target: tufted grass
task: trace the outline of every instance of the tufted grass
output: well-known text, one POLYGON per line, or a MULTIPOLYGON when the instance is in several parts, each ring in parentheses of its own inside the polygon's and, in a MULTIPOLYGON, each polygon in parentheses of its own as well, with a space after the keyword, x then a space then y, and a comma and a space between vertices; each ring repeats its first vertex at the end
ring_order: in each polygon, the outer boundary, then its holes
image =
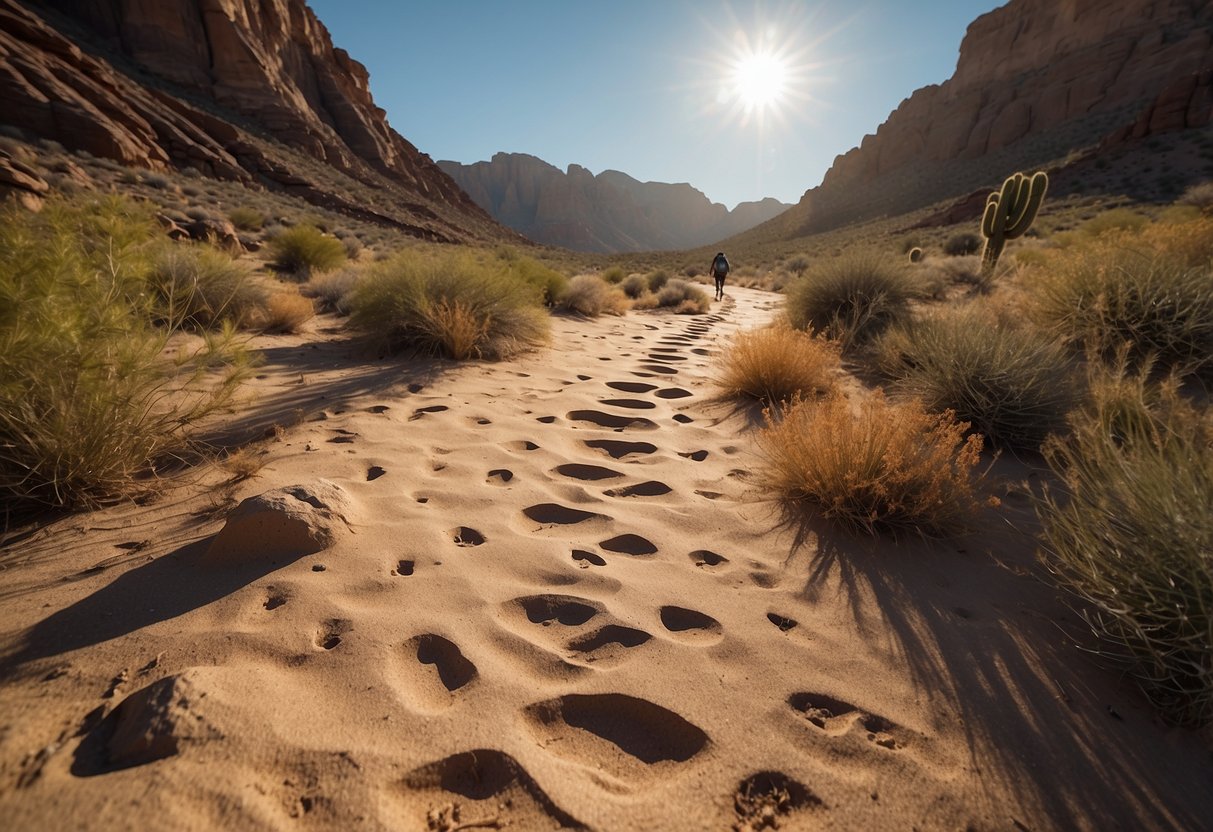
POLYGON ((868 341, 894 323, 906 319, 909 314, 909 301, 916 293, 901 267, 876 254, 856 251, 821 262, 787 288, 787 313, 793 326, 803 330, 812 330, 840 343, 845 352, 868 341))
POLYGON ((785 326, 776 326, 743 332, 735 337, 724 352, 720 361, 722 370, 717 382, 727 397, 755 399, 770 407, 798 398, 805 398, 834 389, 841 364, 837 344, 785 326))

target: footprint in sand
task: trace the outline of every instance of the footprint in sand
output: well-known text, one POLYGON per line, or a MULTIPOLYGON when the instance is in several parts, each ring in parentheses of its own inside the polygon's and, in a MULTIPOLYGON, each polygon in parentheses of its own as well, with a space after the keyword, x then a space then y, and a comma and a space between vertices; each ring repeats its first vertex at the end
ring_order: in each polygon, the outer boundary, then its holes
POLYGON ((576 463, 567 463, 556 467, 553 471, 561 476, 584 481, 594 481, 622 477, 622 473, 600 466, 576 463))
POLYGON ((456 545, 462 547, 473 547, 482 545, 485 541, 485 537, 478 531, 472 528, 463 526, 459 526, 447 531, 456 545))
POLYGON ((715 552, 708 550, 697 550, 690 553, 689 557, 696 566, 709 571, 715 571, 725 569, 729 563, 729 559, 715 552))
POLYGON ((355 432, 342 429, 334 429, 335 436, 331 437, 327 441, 334 444, 350 444, 355 442, 359 435, 355 432))
POLYGON ((656 385, 640 382, 616 381, 606 382, 606 387, 623 392, 641 394, 657 389, 656 385))
POLYGON ((494 469, 489 471, 486 477, 487 482, 498 485, 503 485, 510 482, 514 476, 513 472, 507 469, 494 469))
POLYGON ((537 417, 536 421, 537 421, 543 424, 551 424, 555 422, 557 418, 556 416, 544 416, 542 417, 537 417))
POLYGON ((386 474, 386 469, 380 466, 375 465, 368 468, 366 474, 366 481, 373 481, 381 477, 386 474))
POLYGON ((583 568, 587 568, 592 565, 601 567, 607 565, 606 560, 599 555, 586 550, 574 549, 572 552, 572 558, 583 568))
POLYGON ((409 421, 414 421, 422 418, 426 415, 446 411, 450 408, 445 405, 433 405, 416 409, 409 418, 409 421))
POLYGON ((601 405, 625 409, 635 409, 640 410, 655 409, 657 406, 655 402, 645 400, 631 399, 604 399, 598 401, 601 405))
POLYGON ((684 398, 689 397, 693 395, 690 391, 680 388, 675 387, 658 390, 654 395, 659 398, 669 400, 684 398))
POLYGON ((640 365, 643 370, 652 373, 670 375, 678 373, 678 369, 660 364, 646 364, 644 365, 640 365))
POLYGON ((647 442, 633 442, 617 440, 587 440, 584 444, 588 447, 603 451, 616 460, 634 455, 646 455, 654 453, 658 450, 656 446, 647 442))
POLYGON ((669 605, 661 607, 660 618, 663 625, 670 633, 675 633, 685 640, 702 644, 716 643, 723 637, 722 628, 718 621, 705 613, 682 607, 669 605))
POLYGON ((740 783, 734 793, 733 806, 737 820, 732 828, 736 830, 752 830, 790 828, 807 828, 806 824, 801 823, 795 819, 810 810, 824 806, 824 802, 801 783, 780 772, 765 771, 749 776, 740 783))
POLYGON ((524 711, 525 725, 541 747, 550 752, 632 786, 654 783, 671 775, 673 769, 690 761, 711 744, 705 732, 676 713, 647 700, 618 693, 570 694, 528 706, 524 711))
POLYGON ((401 789, 388 791, 389 799, 403 803, 405 816, 412 820, 409 827, 446 831, 480 829, 587 829, 585 825, 558 807, 514 758, 496 749, 480 748, 449 756, 413 770, 401 782, 401 789))
POLYGON ((647 481, 641 483, 620 488, 605 490, 604 495, 611 497, 632 497, 636 496, 647 497, 661 496, 671 492, 672 488, 663 482, 657 481, 647 481))
POLYGON ((695 348, 690 351, 693 353, 700 356, 709 356, 713 355, 715 351, 710 349, 702 348, 695 348))
POLYGON ((402 650, 404 659, 397 667, 399 686, 406 695, 406 701, 420 711, 430 713, 442 710, 453 704, 454 694, 474 681, 478 675, 477 667, 466 658, 455 643, 438 634, 426 633, 417 636, 404 643, 402 650))
POLYGON ((543 525, 573 525, 595 519, 612 519, 605 515, 593 512, 585 511, 552 503, 541 503, 522 509, 523 513, 528 519, 543 525))
POLYGON ((634 556, 642 556, 654 554, 658 551, 657 547, 649 540, 638 535, 629 533, 616 536, 600 542, 599 546, 607 551, 634 556))
POLYGON ((686 356, 678 354, 673 350, 670 351, 649 353, 648 359, 661 362, 681 362, 687 360, 686 356))
POLYGON ((547 626, 556 623, 569 627, 577 627, 583 625, 599 614, 605 611, 605 606, 598 602, 572 596, 546 594, 516 598, 503 605, 506 615, 513 616, 520 612, 530 623, 547 626))
POLYGON ((413 576, 415 569, 415 561, 401 559, 394 570, 389 573, 393 576, 402 577, 413 576))
POLYGON ((847 702, 820 693, 798 692, 788 698, 788 704, 811 724, 832 737, 840 737, 850 732, 855 725, 859 725, 869 741, 883 748, 894 750, 904 745, 904 734, 898 725, 883 717, 866 712, 847 702), (902 735, 900 740, 894 733, 902 735))
POLYGON ((646 418, 635 416, 628 416, 611 414, 595 410, 579 410, 569 412, 565 417, 572 421, 587 422, 602 427, 616 430, 631 429, 657 429, 657 424, 646 418))
POLYGON ((367 408, 366 412, 373 414, 382 414, 390 410, 390 407, 386 405, 376 405, 367 408))
POLYGON ((316 646, 326 651, 336 648, 343 641, 342 636, 352 630, 352 622, 347 619, 338 619, 334 618, 326 621, 313 639, 316 646))
POLYGON ((681 424, 687 424, 692 423, 694 419, 684 414, 679 413, 673 416, 673 420, 681 424))
POLYGON ((653 637, 648 633, 634 628, 616 624, 608 624, 593 632, 570 640, 567 647, 577 655, 573 657, 580 661, 605 667, 617 665, 628 658, 628 651, 649 641, 653 637))
POLYGON ((539 446, 535 443, 528 440, 520 440, 506 443, 505 446, 508 450, 517 451, 529 451, 538 450, 539 446))
POLYGON ((799 622, 793 619, 774 612, 767 613, 767 619, 782 632, 788 632, 799 626, 799 622))
POLYGON ((680 452, 678 455, 681 457, 690 459, 697 462, 701 462, 708 458, 709 454, 708 450, 699 450, 697 451, 684 453, 680 452))
POLYGON ((288 600, 288 595, 272 586, 267 588, 267 595, 263 603, 264 610, 274 610, 286 604, 288 600))

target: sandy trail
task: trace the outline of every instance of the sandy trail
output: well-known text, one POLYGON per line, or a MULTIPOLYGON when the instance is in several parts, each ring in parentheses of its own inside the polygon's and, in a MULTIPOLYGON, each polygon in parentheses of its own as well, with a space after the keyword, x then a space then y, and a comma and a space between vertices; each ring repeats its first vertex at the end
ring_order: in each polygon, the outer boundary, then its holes
MULTIPOLYGON (((125 507, 70 520, 3 552, 0 808, 14 828, 369 828, 402 829, 516 828, 677 829, 778 828, 903 829, 1195 828, 1213 815, 1209 754, 1190 734, 1164 729, 1130 688, 1078 652, 1059 628, 1078 626, 1032 567, 1031 542, 1003 525, 958 542, 900 545, 856 541, 780 517, 748 478, 756 464, 746 413, 712 401, 713 359, 732 333, 770 320, 777 296, 738 289, 706 316, 640 314, 589 321, 555 319, 553 346, 508 362, 457 367, 417 362, 351 363, 328 346, 283 339, 259 382, 262 415, 300 411, 308 417, 273 445, 257 478, 239 484, 235 498, 324 478, 350 495, 349 531, 328 551, 219 569, 201 556, 227 505, 204 491, 205 479, 148 507, 125 507)), ((1004 495, 1010 512, 1027 512, 1013 490, 1004 495)))

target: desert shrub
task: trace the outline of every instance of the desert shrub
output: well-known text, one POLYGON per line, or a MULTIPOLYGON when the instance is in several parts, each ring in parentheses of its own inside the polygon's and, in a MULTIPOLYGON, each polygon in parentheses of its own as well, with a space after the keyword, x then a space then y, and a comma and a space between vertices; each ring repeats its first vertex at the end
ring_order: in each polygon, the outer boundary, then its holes
POLYGON ((620 267, 612 267, 602 272, 601 279, 611 284, 617 284, 622 282, 628 274, 620 267))
POLYGON ((314 317, 315 311, 312 301, 307 298, 293 292, 278 292, 269 296, 257 321, 259 326, 263 331, 273 333, 294 333, 304 323, 314 317))
POLYGON ((282 231, 270 241, 269 250, 273 267, 287 273, 303 277, 332 270, 341 265, 346 259, 345 249, 339 240, 325 235, 316 227, 308 225, 298 225, 282 231))
POLYGON ((952 234, 945 242, 943 246, 944 253, 950 256, 961 256, 977 254, 981 249, 983 244, 981 236, 970 232, 952 234))
POLYGON ((1034 329, 1016 327, 975 306, 948 309, 889 329, 876 343, 875 355, 879 368, 896 382, 897 389, 922 401, 929 411, 951 411, 995 445, 1013 449, 1037 449, 1049 433, 1063 429, 1068 412, 1079 402, 1079 387, 1072 375, 1069 356, 1063 346, 1034 329))
POLYGON ((595 275, 580 275, 573 278, 566 289, 558 299, 557 306, 560 310, 591 317, 596 317, 602 314, 623 314, 629 305, 623 292, 595 275))
POLYGON ((211 217, 210 213, 203 208, 195 206, 188 208, 185 212, 186 217, 193 220, 201 222, 209 221, 211 217))
POLYGON ((1026 280, 1030 307, 1037 318, 1060 338, 1106 356, 1126 343, 1131 345, 1130 357, 1138 364, 1151 355, 1162 369, 1207 374, 1213 367, 1213 292, 1209 291, 1213 262, 1205 252, 1213 243, 1208 235, 1213 223, 1202 221, 1175 226, 1152 227, 1141 234, 1106 234, 1096 243, 1077 245, 1059 253, 1043 266, 1033 270, 1026 280))
POLYGON ((136 479, 165 457, 186 447, 194 424, 228 400, 245 371, 247 356, 235 343, 232 329, 200 339, 176 338, 177 353, 171 361, 163 357, 164 346, 180 331, 179 318, 153 323, 158 314, 146 285, 152 250, 161 236, 147 209, 115 198, 88 202, 51 200, 37 216, 9 205, 0 216, 0 504, 17 512, 43 507, 95 506, 151 486, 152 479, 136 479))
POLYGON ((358 268, 346 268, 334 272, 313 276, 307 283, 300 287, 300 293, 305 297, 315 300, 321 311, 346 315, 350 313, 350 296, 362 273, 358 268))
POLYGON ((142 176, 142 182, 150 187, 159 190, 165 190, 171 188, 171 183, 168 178, 160 174, 147 173, 142 176))
POLYGON ((799 329, 811 329, 841 343, 845 350, 867 341, 895 322, 906 318, 909 314, 908 302, 915 292, 902 270, 880 256, 864 252, 855 252, 823 262, 787 288, 787 312, 792 325, 799 329))
POLYGON ((1086 221, 1079 227, 1082 233, 1091 236, 1099 236, 1111 231, 1137 231, 1144 227, 1148 221, 1146 217, 1128 208, 1121 207, 1107 210, 1086 221))
POLYGON ((705 272, 700 267, 691 265, 684 268, 683 271, 684 276, 691 278, 697 277, 705 272))
POLYGON ((670 275, 665 269, 660 269, 649 273, 645 279, 646 281, 648 290, 652 292, 658 292, 670 281, 670 275))
POLYGON ((619 286, 626 296, 631 299, 636 299, 649 292, 649 284, 645 276, 636 274, 626 277, 619 286))
POLYGON ((536 289, 510 276, 506 270, 477 262, 468 255, 446 254, 427 259, 404 253, 371 268, 355 288, 351 297, 351 325, 367 334, 383 348, 390 351, 408 350, 462 360, 470 358, 501 359, 546 340, 549 322, 536 289))
POLYGON ((809 267, 811 263, 808 257, 804 255, 797 255, 788 260, 785 265, 788 271, 800 277, 809 267))
POLYGON ((699 314, 709 310, 711 301, 708 295, 699 287, 683 280, 671 279, 657 294, 657 305, 662 308, 673 307, 676 313, 683 314, 699 314))
POLYGON ((894 534, 911 533, 929 537, 945 536, 965 529, 980 504, 978 493, 983 477, 977 470, 983 440, 977 435, 964 436, 969 426, 954 419, 951 413, 931 414, 913 400, 893 404, 877 393, 865 398, 856 409, 844 396, 836 394, 819 401, 795 402, 779 419, 757 433, 757 446, 765 462, 759 475, 764 486, 787 504, 804 506, 853 531, 894 534))
POLYGON ((531 258, 515 254, 504 261, 507 265, 507 271, 511 277, 535 288, 540 292, 544 305, 553 306, 569 284, 568 278, 563 274, 531 258))
POLYGON ((1159 709, 1173 721, 1200 726, 1213 723, 1213 512, 1213 429, 1208 412, 1201 414, 1179 397, 1172 382, 1157 388, 1125 374, 1122 366, 1093 384, 1093 404, 1075 420, 1071 437, 1052 440, 1046 449, 1049 463, 1065 485, 1061 495, 1046 492, 1038 501, 1046 563, 1062 585, 1078 599, 1083 617, 1101 644, 1096 651, 1128 671, 1159 709))
POLYGON ((240 205, 228 212, 228 222, 232 223, 232 226, 244 232, 259 232, 266 222, 266 216, 261 211, 240 205))
POLYGON ((1195 207, 1204 215, 1213 215, 1213 181, 1207 181, 1187 188, 1177 201, 1181 205, 1195 207))
POLYGON ((247 323, 258 314, 265 301, 265 292, 252 281, 246 269, 223 252, 204 244, 170 244, 160 246, 152 258, 147 281, 154 298, 153 313, 158 320, 174 322, 178 326, 194 329, 212 329, 229 320, 237 326, 247 323))
POLYGON ((837 382, 836 375, 840 368, 840 355, 835 344, 785 325, 744 332, 736 336, 722 356, 722 371, 718 384, 728 396, 753 398, 769 406, 831 390, 837 382))
POLYGON ((347 258, 351 260, 357 260, 360 256, 364 248, 362 241, 356 236, 351 234, 340 238, 341 243, 344 249, 347 258))

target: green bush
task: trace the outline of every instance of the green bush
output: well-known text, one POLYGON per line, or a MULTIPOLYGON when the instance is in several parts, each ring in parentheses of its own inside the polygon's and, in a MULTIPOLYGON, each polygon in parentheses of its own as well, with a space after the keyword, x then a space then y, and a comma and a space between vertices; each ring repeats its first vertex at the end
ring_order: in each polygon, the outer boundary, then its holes
POLYGON ((943 247, 944 253, 949 256, 958 256, 973 255, 980 251, 983 245, 982 238, 977 234, 968 232, 954 234, 948 238, 943 247))
POLYGON ((247 354, 236 345, 232 328, 199 340, 178 340, 175 358, 166 360, 162 351, 182 325, 183 317, 166 317, 148 286, 149 262, 161 235, 146 209, 115 198, 98 201, 50 201, 37 216, 9 205, 0 216, 0 502, 18 512, 47 507, 97 506, 150 486, 154 481, 137 479, 160 460, 187 447, 193 425, 227 401, 247 370, 247 354))
POLYGON ((908 302, 914 294, 912 286, 901 269, 880 256, 864 252, 854 252, 822 262, 787 288, 787 313, 793 326, 799 329, 811 329, 839 342, 846 351, 872 338, 894 323, 907 318, 909 314, 908 302))
POLYGON ((319 229, 309 225, 298 225, 282 231, 270 241, 269 250, 273 266, 280 271, 305 278, 312 273, 322 273, 336 268, 346 261, 346 249, 338 239, 324 235, 319 229))
POLYGON ((660 269, 648 274, 645 280, 649 291, 654 292, 658 292, 670 281, 670 275, 666 270, 660 269))
POLYGON ((1213 526, 1213 428, 1208 412, 1200 413, 1180 398, 1173 383, 1152 389, 1143 379, 1126 376, 1122 367, 1094 385, 1094 404, 1076 420, 1070 438, 1052 440, 1046 448, 1049 464, 1065 484, 1062 496, 1047 492, 1037 502, 1047 566, 1080 603, 1080 611, 1101 644, 1098 652, 1127 671, 1168 719, 1197 726, 1213 724, 1213 526))
POLYGON ((612 267, 601 273, 601 279, 608 283, 615 284, 621 283, 627 275, 625 271, 620 267, 612 267))
POLYGON ((657 294, 657 306, 664 308, 674 308, 675 312, 681 314, 699 314, 709 310, 711 302, 709 297, 702 289, 695 285, 679 279, 672 279, 657 294))
POLYGON ((263 213, 254 209, 242 206, 238 206, 228 212, 228 219, 236 229, 244 231, 260 231, 265 223, 265 217, 263 213))
POLYGON ((153 257, 147 280, 156 300, 154 309, 156 318, 193 329, 212 329, 229 320, 237 327, 246 324, 264 309, 266 298, 265 291, 251 281, 246 270, 229 256, 207 245, 170 244, 162 246, 153 257))
POLYGON ((541 294, 544 305, 552 306, 568 286, 569 280, 565 275, 533 259, 511 252, 504 257, 500 251, 497 258, 504 263, 506 270, 511 277, 537 289, 541 294))
POLYGON ((346 268, 338 271, 313 277, 299 289, 301 294, 318 302, 320 311, 346 315, 350 313, 350 297, 363 273, 357 268, 346 268))
POLYGON ((1098 236, 1111 231, 1136 231, 1141 229, 1149 222, 1146 217, 1128 208, 1122 208, 1109 209, 1097 215, 1086 222, 1080 227, 1082 233, 1092 236, 1098 236))
POLYGON ((944 311, 890 328, 876 343, 876 361, 881 370, 896 381, 897 390, 920 399, 931 412, 950 410, 998 447, 1037 450, 1048 434, 1063 428, 1069 411, 1079 403, 1080 389, 1073 375, 1066 349, 1035 329, 1015 327, 976 307, 963 307, 944 311))
POLYGON ((1207 375, 1213 367, 1213 262, 1200 256, 1200 242, 1192 240, 1189 227, 1209 231, 1213 223, 1199 221, 1178 226, 1154 228, 1146 239, 1135 235, 1105 236, 1096 243, 1076 245, 1060 253, 1027 277, 1029 305, 1035 316, 1059 338, 1102 355, 1110 355, 1126 343, 1131 345, 1130 356, 1138 365, 1151 356, 1161 369, 1207 375), (1166 239, 1173 238, 1176 245, 1167 247, 1166 239))
POLYGON ((538 290, 513 276, 505 269, 479 263, 469 255, 447 254, 428 259, 405 253, 372 267, 355 288, 350 299, 352 324, 388 351, 409 350, 461 360, 470 358, 501 359, 546 340, 550 321, 542 307, 538 290))

